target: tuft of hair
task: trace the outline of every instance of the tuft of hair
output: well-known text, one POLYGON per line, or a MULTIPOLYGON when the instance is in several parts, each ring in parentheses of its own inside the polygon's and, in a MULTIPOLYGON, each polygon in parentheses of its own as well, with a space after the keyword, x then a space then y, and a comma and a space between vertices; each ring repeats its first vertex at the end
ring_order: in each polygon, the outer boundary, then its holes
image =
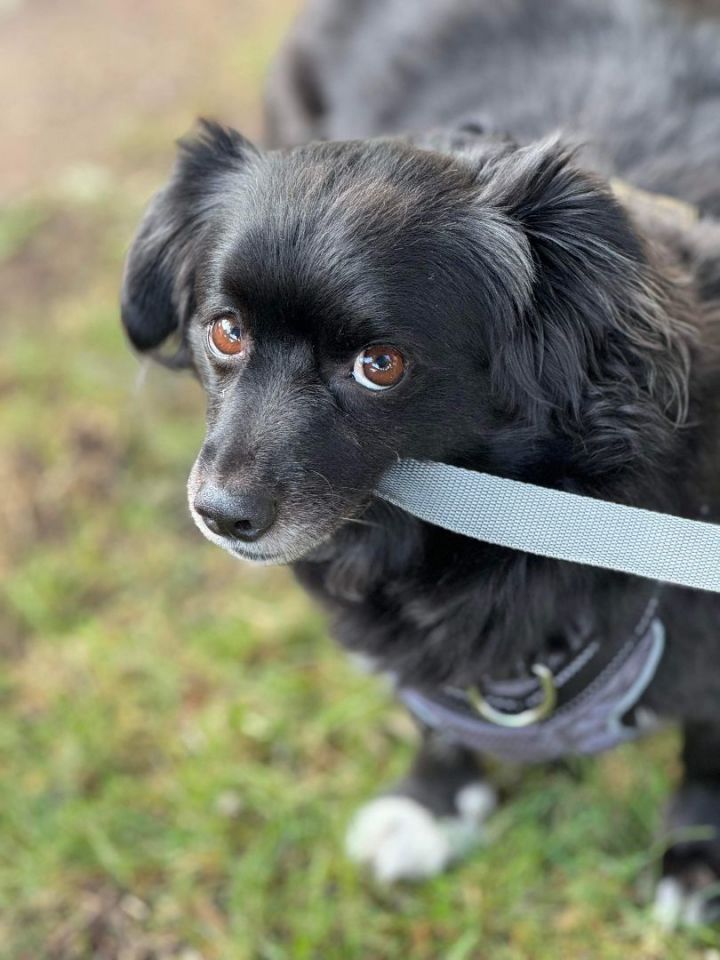
POLYGON ((574 165, 577 151, 552 138, 503 156, 479 171, 479 200, 522 228, 530 243, 534 266, 533 294, 511 330, 498 331, 496 371, 505 389, 516 390, 538 402, 537 385, 542 387, 541 403, 568 406, 574 418, 581 419, 588 400, 602 384, 623 381, 626 402, 649 401, 676 425, 687 417, 689 369, 696 330, 689 319, 691 312, 680 278, 668 275, 667 265, 659 266, 657 252, 642 238, 630 216, 604 180, 574 165))

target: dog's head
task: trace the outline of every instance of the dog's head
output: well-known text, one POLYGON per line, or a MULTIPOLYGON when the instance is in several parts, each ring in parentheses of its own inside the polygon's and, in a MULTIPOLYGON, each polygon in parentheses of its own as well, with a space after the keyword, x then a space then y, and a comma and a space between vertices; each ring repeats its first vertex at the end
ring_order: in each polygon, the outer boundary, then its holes
POLYGON ((610 470, 624 466, 642 445, 640 435, 683 404, 684 344, 667 320, 669 302, 625 213, 602 183, 574 168, 571 156, 554 142, 522 149, 495 143, 448 151, 424 149, 402 141, 319 143, 284 151, 261 152, 233 131, 206 123, 199 137, 182 145, 172 180, 151 204, 128 257, 123 294, 123 321, 135 347, 153 352, 174 335, 179 345, 173 362, 194 368, 208 395, 208 432, 189 480, 190 508, 203 534, 238 555, 261 562, 289 562, 302 556, 364 513, 380 474, 398 457, 438 459, 522 475, 534 465, 550 463, 571 474, 580 455, 610 470))

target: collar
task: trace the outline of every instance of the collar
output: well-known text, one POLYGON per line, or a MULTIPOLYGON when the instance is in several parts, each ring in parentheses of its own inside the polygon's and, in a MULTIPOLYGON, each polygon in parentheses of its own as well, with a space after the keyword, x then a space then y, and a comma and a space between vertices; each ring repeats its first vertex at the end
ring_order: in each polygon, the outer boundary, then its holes
POLYGON ((567 755, 596 753, 633 738, 641 732, 640 725, 628 719, 655 675, 664 651, 665 630, 657 615, 659 589, 655 589, 631 633, 613 642, 588 634, 580 647, 564 662, 538 664, 537 676, 496 682, 484 681, 481 689, 460 690, 450 687, 435 691, 405 687, 399 690, 401 698, 421 722, 471 749, 509 760, 524 762, 541 762, 567 755))

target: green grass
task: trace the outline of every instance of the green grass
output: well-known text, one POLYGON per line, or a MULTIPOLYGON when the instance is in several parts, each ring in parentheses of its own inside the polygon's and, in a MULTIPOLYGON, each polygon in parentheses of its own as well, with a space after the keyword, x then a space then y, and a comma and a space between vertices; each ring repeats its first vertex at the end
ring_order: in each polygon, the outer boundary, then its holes
MULTIPOLYGON (((719 960, 720 938, 710 929, 664 936, 650 925, 647 906, 657 865, 660 809, 677 771, 673 733, 569 769, 497 773, 513 800, 493 820, 487 846, 449 875, 418 887, 377 888, 344 860, 342 834, 355 806, 402 772, 412 752, 412 726, 376 683, 355 674, 326 636, 324 621, 284 571, 242 567, 199 537, 186 514, 183 483, 202 434, 202 397, 192 381, 152 368, 142 379, 118 329, 116 297, 124 247, 165 148, 140 129, 122 133, 128 157, 144 157, 141 175, 110 185, 89 172, 88 190, 76 181, 20 201, 0 216, 0 283, 7 297, 0 337, 0 528, 0 798, 0 958, 13 960, 184 958, 188 960, 587 960, 719 960)), ((274 37, 270 20, 260 22, 260 44, 246 60, 256 81, 274 37)))

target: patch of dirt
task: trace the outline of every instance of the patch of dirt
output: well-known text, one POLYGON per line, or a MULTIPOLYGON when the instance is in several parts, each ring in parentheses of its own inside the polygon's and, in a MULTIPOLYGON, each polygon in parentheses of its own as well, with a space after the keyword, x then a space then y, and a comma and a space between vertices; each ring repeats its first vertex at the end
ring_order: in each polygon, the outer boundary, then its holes
POLYGON ((18 317, 29 309, 33 311, 70 292, 88 287, 98 275, 98 259, 102 258, 109 225, 107 215, 101 216, 89 209, 74 209, 53 204, 47 206, 37 218, 38 222, 8 258, 0 260, 0 287, 5 317, 18 317))
POLYGON ((63 446, 66 452, 65 456, 48 465, 31 446, 20 444, 8 450, 0 460, 0 488, 4 491, 0 506, 0 524, 5 532, 0 551, 0 574, 18 560, 28 545, 60 539, 66 531, 68 520, 80 511, 107 503, 114 489, 126 452, 109 418, 88 412, 64 426, 63 446))
MULTIPOLYGON (((145 902, 132 894, 124 893, 110 886, 103 886, 95 891, 87 891, 72 904, 65 904, 63 910, 58 910, 57 925, 48 938, 43 955, 47 960, 130 960, 202 960, 201 954, 181 942, 171 934, 154 932, 150 929, 151 909, 145 902)), ((47 923, 47 910, 42 919, 47 923)))

